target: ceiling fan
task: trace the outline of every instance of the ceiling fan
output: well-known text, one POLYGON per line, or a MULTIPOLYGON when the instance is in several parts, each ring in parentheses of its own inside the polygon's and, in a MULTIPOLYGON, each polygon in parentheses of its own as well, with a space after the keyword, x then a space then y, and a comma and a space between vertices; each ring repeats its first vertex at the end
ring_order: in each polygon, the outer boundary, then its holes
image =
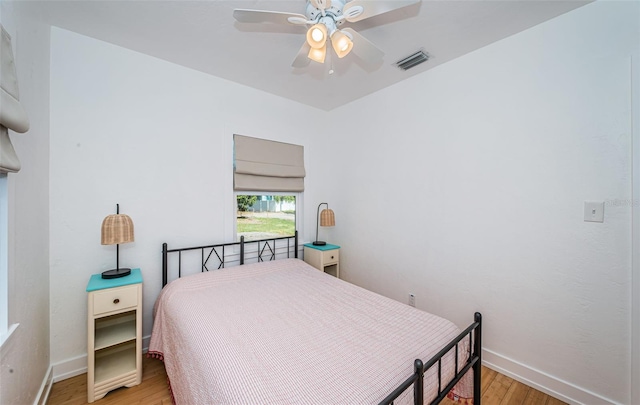
POLYGON ((305 40, 291 66, 298 68, 306 67, 312 60, 319 63, 324 63, 328 41, 340 59, 352 52, 367 63, 375 63, 382 60, 384 52, 354 30, 350 28, 338 28, 346 22, 353 23, 420 2, 420 0, 308 0, 305 15, 293 13, 261 10, 235 9, 233 15, 238 22, 245 23, 268 23, 302 25, 309 27, 305 40))

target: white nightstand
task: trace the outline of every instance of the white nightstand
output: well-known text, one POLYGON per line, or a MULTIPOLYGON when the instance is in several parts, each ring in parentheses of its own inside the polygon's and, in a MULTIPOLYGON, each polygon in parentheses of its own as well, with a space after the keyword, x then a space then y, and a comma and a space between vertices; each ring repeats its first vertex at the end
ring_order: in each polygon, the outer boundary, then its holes
POLYGON ((123 386, 130 387, 140 384, 142 379, 142 277, 139 269, 132 269, 131 274, 127 276, 113 279, 102 279, 100 274, 93 274, 87 286, 88 298, 88 362, 87 381, 88 402, 91 403, 105 396, 109 391, 123 386))
POLYGON ((319 246, 314 245, 310 243, 304 245, 304 261, 318 269, 334 276, 340 278, 339 258, 340 246, 328 244, 319 246))

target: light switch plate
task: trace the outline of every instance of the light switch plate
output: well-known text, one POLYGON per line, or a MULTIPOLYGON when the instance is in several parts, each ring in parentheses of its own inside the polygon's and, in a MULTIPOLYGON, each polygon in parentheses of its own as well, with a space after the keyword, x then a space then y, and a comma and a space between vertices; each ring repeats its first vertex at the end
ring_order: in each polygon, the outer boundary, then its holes
POLYGON ((585 200, 584 207, 584 221, 587 222, 600 222, 600 223, 604 222, 604 202, 586 202, 585 200))

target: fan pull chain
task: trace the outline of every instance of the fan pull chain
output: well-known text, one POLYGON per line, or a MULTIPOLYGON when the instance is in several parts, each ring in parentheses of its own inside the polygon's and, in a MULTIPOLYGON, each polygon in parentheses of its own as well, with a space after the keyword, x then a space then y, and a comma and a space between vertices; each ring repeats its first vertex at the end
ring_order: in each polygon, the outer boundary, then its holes
POLYGON ((329 71, 329 75, 333 75, 334 74, 333 61, 333 57, 331 53, 329 53, 330 65, 329 71))

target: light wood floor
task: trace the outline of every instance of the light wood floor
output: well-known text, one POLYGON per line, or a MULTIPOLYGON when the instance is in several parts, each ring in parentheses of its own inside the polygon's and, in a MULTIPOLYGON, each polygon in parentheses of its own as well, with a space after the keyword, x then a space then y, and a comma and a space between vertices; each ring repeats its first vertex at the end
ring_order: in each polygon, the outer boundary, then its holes
MULTIPOLYGON (((143 380, 140 385, 130 388, 120 388, 109 393, 103 398, 93 403, 97 405, 130 405, 134 404, 147 405, 172 405, 171 397, 167 384, 167 377, 163 364, 160 360, 144 357, 143 362, 143 380)), ((504 405, 508 404, 521 405, 560 405, 565 403, 483 366, 481 391, 483 395, 482 400, 482 405, 504 405)), ((86 373, 72 378, 58 382, 54 384, 48 401, 48 405, 82 405, 87 404, 87 396, 86 373)), ((446 399, 442 404, 455 405, 455 402, 446 399)))
MULTIPOLYGON (((168 389, 166 370, 162 361, 143 355, 143 376, 141 384, 130 388, 124 387, 110 392, 103 398, 92 403, 98 405, 131 405, 135 404, 154 405, 160 404, 165 405, 172 405, 171 395, 168 389)), ((87 373, 55 383, 53 386, 47 404, 52 405, 82 405, 87 404, 87 373)))
MULTIPOLYGON (((481 383, 482 405, 566 405, 566 403, 501 374, 495 371, 483 366, 482 371, 481 383)), ((441 404, 452 405, 457 404, 453 401, 446 399, 441 404)))

